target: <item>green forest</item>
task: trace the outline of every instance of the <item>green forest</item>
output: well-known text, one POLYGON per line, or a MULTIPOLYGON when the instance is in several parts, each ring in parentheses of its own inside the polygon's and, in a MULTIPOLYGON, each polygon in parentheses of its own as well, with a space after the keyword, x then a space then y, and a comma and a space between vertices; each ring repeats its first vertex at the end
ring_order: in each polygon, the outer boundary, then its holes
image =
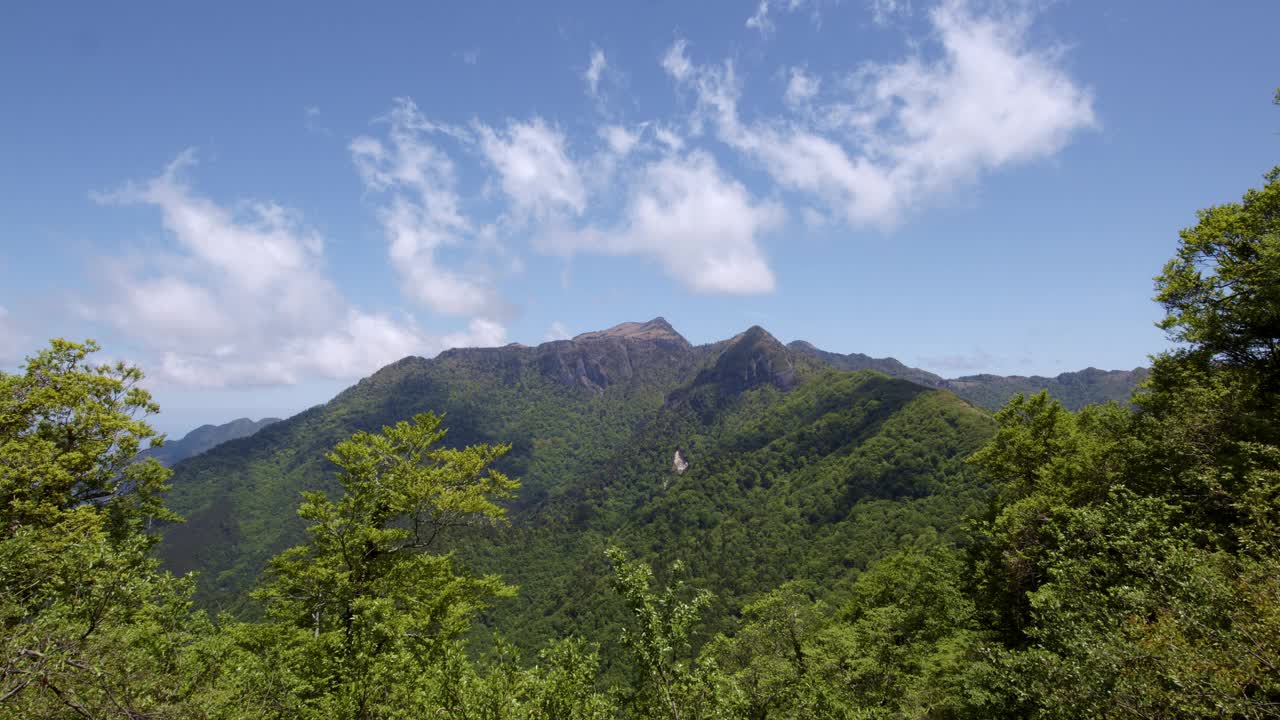
POLYGON ((982 397, 825 359, 809 349, 784 346, 758 326, 722 343, 693 347, 660 320, 545 346, 458 350, 390 365, 325 404, 167 468, 144 452, 159 438, 146 419, 159 411, 134 365, 97 361, 98 344, 55 339, 0 386, 0 718, 671 718, 1280 718, 1280 172, 1238 200, 1201 210, 1154 281, 1172 349, 1156 356, 1129 397, 1088 405, 1075 378, 1058 378, 1068 396, 984 388, 982 397))

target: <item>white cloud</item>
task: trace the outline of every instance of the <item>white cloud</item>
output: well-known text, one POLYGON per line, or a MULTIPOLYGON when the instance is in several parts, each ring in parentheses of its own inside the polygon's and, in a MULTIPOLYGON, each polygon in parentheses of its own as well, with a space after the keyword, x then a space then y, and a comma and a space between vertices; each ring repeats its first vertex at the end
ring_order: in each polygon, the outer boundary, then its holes
POLYGON ((639 134, 619 125, 609 125, 599 129, 599 134, 606 142, 612 154, 619 156, 626 156, 634 149, 639 141, 639 134))
POLYGON ((498 132, 486 126, 478 126, 480 150, 500 176, 503 190, 519 211, 542 219, 567 211, 578 215, 586 208, 587 192, 577 165, 568 155, 565 136, 562 131, 545 123, 541 118, 536 117, 528 122, 511 122, 505 132, 498 132))
POLYGON ((591 57, 589 65, 583 75, 584 80, 587 85, 590 96, 598 99, 600 82, 604 73, 608 66, 604 51, 598 48, 594 48, 591 57))
POLYGON ((412 99, 398 98, 387 118, 389 128, 386 141, 370 136, 357 137, 349 146, 353 161, 368 190, 382 196, 378 214, 389 244, 389 259, 401 277, 405 294, 434 311, 450 315, 481 316, 495 314, 498 302, 484 282, 443 267, 436 256, 442 248, 459 246, 476 231, 461 210, 453 161, 429 139, 432 134, 469 141, 467 130, 433 123, 422 116, 412 99))
POLYGON ((552 322, 544 336, 544 341, 547 342, 570 339, 572 336, 565 324, 558 320, 552 322))
POLYGON ((809 74, 802 68, 795 67, 790 70, 789 79, 784 98, 788 105, 794 106, 801 106, 807 103, 817 95, 820 89, 820 79, 809 74))
POLYGON ((682 157, 667 157, 645 166, 628 192, 626 207, 617 226, 604 229, 594 228, 554 234, 547 242, 550 247, 563 252, 584 251, 618 255, 648 256, 658 261, 669 275, 696 292, 743 294, 772 291, 776 282, 758 242, 761 235, 781 225, 785 213, 777 204, 755 201, 742 184, 724 175, 711 155, 697 150, 682 157))
MULTIPOLYGON (((108 204, 147 205, 159 209, 166 230, 178 246, 171 252, 149 252, 144 260, 102 262, 99 273, 107 278, 105 297, 78 305, 85 316, 120 329, 154 353, 161 378, 175 383, 217 387, 293 383, 312 377, 349 379, 360 377, 406 355, 433 355, 448 346, 499 345, 507 337, 500 323, 473 317, 464 332, 434 336, 421 332, 411 318, 369 313, 350 304, 324 274, 324 244, 296 213, 267 202, 254 202, 232 210, 194 192, 184 178, 184 171, 196 163, 194 152, 186 151, 158 178, 95 197, 108 204)), ((410 164, 391 170, 375 163, 368 172, 393 177, 411 177, 417 165, 410 164)))
POLYGON ((293 383, 310 376, 356 378, 402 356, 439 349, 440 341, 425 337, 413 324, 351 307, 322 272, 323 242, 296 214, 272 203, 249 203, 239 210, 226 208, 193 192, 182 175, 196 160, 189 150, 172 163, 160 177, 97 197, 100 202, 147 205, 160 209, 163 225, 178 245, 172 253, 151 253, 146 262, 104 263, 100 269, 107 282, 108 295, 95 303, 81 303, 82 312, 96 320, 113 325, 145 345, 158 356, 161 377, 178 383, 214 386, 293 383))
POLYGON ((1077 131, 1095 125, 1092 98, 1061 67, 1058 52, 1032 47, 1028 37, 1031 18, 1026 12, 1009 11, 979 14, 964 2, 952 0, 936 8, 930 15, 937 52, 931 59, 915 54, 899 62, 861 67, 851 74, 847 97, 813 107, 816 123, 770 119, 747 123, 740 119, 733 64, 695 66, 688 57, 683 40, 674 43, 662 64, 678 83, 695 91, 699 104, 690 124, 695 132, 705 120, 714 123, 718 139, 762 164, 778 184, 815 197, 832 213, 851 223, 892 224, 905 212, 987 172, 1057 153, 1077 131))

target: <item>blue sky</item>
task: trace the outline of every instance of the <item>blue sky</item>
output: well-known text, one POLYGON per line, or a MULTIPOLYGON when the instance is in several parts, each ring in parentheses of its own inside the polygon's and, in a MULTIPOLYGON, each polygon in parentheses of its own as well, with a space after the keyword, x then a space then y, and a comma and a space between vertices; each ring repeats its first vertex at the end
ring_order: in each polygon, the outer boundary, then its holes
POLYGON ((97 337, 107 355, 139 362, 166 411, 156 425, 177 434, 199 423, 299 411, 403 354, 433 355, 446 346, 541 341, 662 314, 694 343, 726 338, 752 324, 835 351, 887 355, 950 376, 980 372, 1054 374, 1087 366, 1132 368, 1163 346, 1150 282, 1199 207, 1239 198, 1280 156, 1280 112, 1269 101, 1280 80, 1280 4, 1145 3, 783 0, 687 3, 649 1, 625 3, 307 4, 31 3, 6 8, 0 42, 0 363, 11 368, 51 336, 97 337))

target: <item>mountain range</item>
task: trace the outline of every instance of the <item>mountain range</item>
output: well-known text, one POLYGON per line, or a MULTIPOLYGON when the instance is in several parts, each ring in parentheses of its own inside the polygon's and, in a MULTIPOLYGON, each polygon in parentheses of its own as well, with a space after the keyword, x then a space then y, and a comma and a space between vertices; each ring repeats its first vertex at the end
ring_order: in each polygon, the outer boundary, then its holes
POLYGON ((1127 397, 1144 371, 1066 373, 1053 379, 985 376, 947 380, 892 360, 828 353, 802 342, 784 345, 759 326, 720 342, 694 347, 661 318, 538 345, 449 350, 432 359, 408 357, 383 368, 326 403, 176 464, 168 503, 187 520, 167 528, 159 549, 165 564, 176 571, 199 570, 197 600, 209 607, 246 611, 244 593, 273 554, 300 540, 304 525, 294 514, 303 490, 336 488, 324 452, 359 429, 373 431, 427 409, 444 415, 448 444, 510 443, 500 468, 523 481, 505 527, 466 529, 450 545, 460 562, 476 571, 497 573, 521 591, 485 616, 519 645, 533 647, 546 638, 615 624, 617 608, 605 602, 608 572, 602 550, 613 543, 660 566, 681 559, 692 581, 717 593, 710 630, 756 593, 790 580, 810 581, 827 593, 846 585, 871 562, 912 542, 960 537, 963 523, 988 502, 988 491, 964 461, 995 429, 989 412, 1011 394, 1047 388, 1071 406, 1127 397))

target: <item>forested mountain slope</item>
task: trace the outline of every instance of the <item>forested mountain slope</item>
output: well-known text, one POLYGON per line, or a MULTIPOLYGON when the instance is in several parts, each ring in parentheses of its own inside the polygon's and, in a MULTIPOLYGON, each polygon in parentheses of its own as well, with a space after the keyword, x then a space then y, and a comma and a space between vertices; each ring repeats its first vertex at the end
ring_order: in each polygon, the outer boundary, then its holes
POLYGON ((178 571, 201 570, 200 597, 220 602, 233 600, 253 581, 268 557, 299 538, 303 524, 294 514, 302 490, 333 488, 333 473, 324 453, 357 430, 373 430, 428 409, 445 415, 449 444, 458 446, 482 442, 513 444, 502 468, 524 482, 514 509, 535 508, 567 489, 566 479, 588 477, 642 422, 660 408, 668 392, 696 371, 711 349, 693 347, 660 318, 645 324, 633 323, 533 348, 515 345, 498 348, 450 350, 433 359, 410 357, 388 366, 327 402, 245 438, 225 444, 176 466, 168 502, 187 522, 168 528, 159 551, 168 565, 178 571))
POLYGON ((794 578, 815 581, 824 594, 838 593, 873 561, 919 539, 945 536, 957 540, 965 517, 979 510, 988 495, 962 461, 991 434, 994 424, 986 414, 951 394, 871 372, 837 372, 790 352, 760 328, 754 328, 729 342, 692 380, 670 393, 664 406, 584 482, 534 516, 527 514, 495 544, 477 544, 485 553, 463 552, 479 568, 496 571, 522 588, 518 596, 495 608, 492 624, 523 645, 590 629, 605 638, 620 609, 610 599, 604 548, 613 543, 662 566, 677 558, 686 565, 690 582, 717 593, 704 631, 713 632, 752 596, 794 578), (673 473, 672 457, 678 447, 690 465, 682 474, 673 473))
POLYGON ((374 430, 423 410, 443 412, 450 445, 509 442, 513 446, 501 467, 524 483, 511 508, 511 528, 466 533, 454 543, 461 561, 479 571, 497 573, 521 587, 520 595, 495 607, 491 618, 523 645, 607 622, 608 609, 599 608, 608 573, 602 549, 616 542, 643 558, 681 557, 697 580, 716 590, 722 617, 752 593, 800 576, 836 587, 875 559, 924 533, 952 533, 984 497, 961 462, 994 427, 986 414, 953 395, 874 372, 841 372, 782 345, 760 327, 710 346, 693 347, 660 318, 539 346, 454 350, 431 360, 409 357, 380 371, 327 403, 177 466, 169 502, 188 522, 168 528, 159 550, 172 569, 200 571, 200 598, 216 606, 235 606, 270 556, 300 539, 303 523, 293 514, 303 489, 333 489, 325 450, 357 430, 374 430), (680 447, 691 465, 683 475, 671 472, 675 449, 680 447))

